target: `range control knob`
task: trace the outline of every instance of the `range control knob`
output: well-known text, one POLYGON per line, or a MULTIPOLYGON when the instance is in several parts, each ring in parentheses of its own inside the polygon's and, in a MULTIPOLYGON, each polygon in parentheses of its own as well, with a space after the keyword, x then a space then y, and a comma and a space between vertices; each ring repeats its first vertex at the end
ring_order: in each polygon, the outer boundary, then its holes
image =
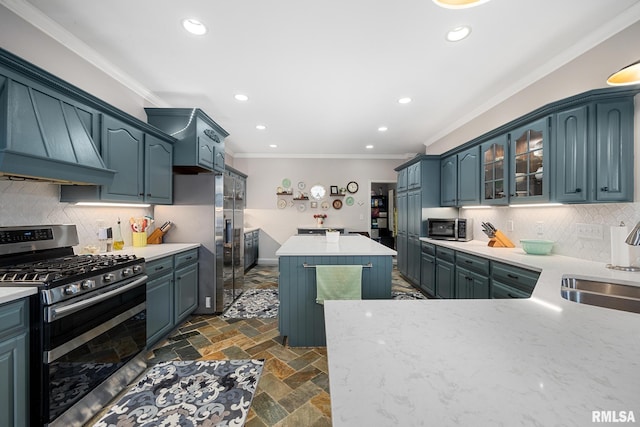
POLYGON ((107 283, 111 282, 116 279, 116 276, 114 274, 110 273, 103 275, 103 281, 107 283))
POLYGON ((137 265, 133 266, 133 272, 136 273, 140 273, 143 269, 144 268, 140 265, 137 265))
POLYGON ((126 277, 132 275, 133 273, 133 269, 129 268, 126 268, 122 270, 122 276, 126 277))
POLYGON ((73 284, 66 287, 65 286, 64 293, 67 295, 73 295, 79 292, 79 289, 77 285, 73 284))
POLYGON ((88 280, 83 281, 81 285, 82 289, 86 290, 91 289, 95 287, 95 281, 93 280, 88 279, 88 280))

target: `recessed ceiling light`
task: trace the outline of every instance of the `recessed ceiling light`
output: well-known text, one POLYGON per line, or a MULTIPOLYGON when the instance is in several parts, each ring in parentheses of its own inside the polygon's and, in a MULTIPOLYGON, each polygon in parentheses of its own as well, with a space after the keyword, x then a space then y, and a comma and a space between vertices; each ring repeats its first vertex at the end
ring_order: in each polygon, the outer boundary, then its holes
POLYGON ((412 100, 412 99, 408 97, 404 97, 399 99, 398 98, 398 103, 403 104, 407 104, 411 102, 412 100))
POLYGON ((264 125, 259 124, 261 125, 256 125, 256 129, 261 130, 265 130, 266 128, 266 126, 264 125))
POLYGON ((204 24, 197 20, 192 18, 187 18, 182 21, 183 27, 190 33, 196 35, 203 35, 207 32, 207 28, 204 24))
POLYGON ((435 4, 442 7, 452 9, 459 9, 468 8, 480 5, 488 2, 490 0, 433 0, 435 4))
POLYGON ((276 148, 278 147, 277 144, 270 144, 269 147, 272 148, 276 148))
POLYGON ((243 101, 243 102, 248 100, 250 98, 246 95, 242 94, 236 94, 234 97, 235 99, 239 101, 243 101))
POLYGON ((366 145, 366 147, 364 148, 368 149, 372 149, 375 147, 372 145, 366 145))
POLYGON ((471 29, 469 26, 462 26, 454 28, 447 33, 446 38, 448 41, 455 42, 460 41, 469 36, 471 29))
POLYGON ((378 128, 378 131, 381 132, 385 132, 389 129, 385 126, 382 126, 378 128))

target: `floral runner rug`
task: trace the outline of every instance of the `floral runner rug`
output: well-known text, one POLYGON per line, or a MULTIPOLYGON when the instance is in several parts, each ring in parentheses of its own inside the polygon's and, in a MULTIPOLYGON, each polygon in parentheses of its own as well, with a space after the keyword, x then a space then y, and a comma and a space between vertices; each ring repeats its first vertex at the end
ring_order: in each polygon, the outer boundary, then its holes
POLYGON ((278 315, 279 301, 277 289, 251 289, 244 292, 222 315, 223 318, 276 318, 278 315))
POLYGON ((244 425, 264 364, 264 359, 245 360, 175 361, 162 362, 149 368, 145 376, 133 387, 96 423, 94 427, 138 426, 155 427, 236 426, 240 427, 244 425))

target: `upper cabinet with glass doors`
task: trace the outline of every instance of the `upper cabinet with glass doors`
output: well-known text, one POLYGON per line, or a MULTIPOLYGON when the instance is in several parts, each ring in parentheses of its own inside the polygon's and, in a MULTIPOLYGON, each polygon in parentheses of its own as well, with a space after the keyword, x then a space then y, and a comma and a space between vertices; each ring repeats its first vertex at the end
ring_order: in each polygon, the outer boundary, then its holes
POLYGON ((481 203, 487 205, 507 205, 509 200, 508 150, 508 139, 506 134, 494 138, 481 144, 482 172, 482 199, 481 203))
POLYGON ((511 163, 510 168, 510 198, 509 203, 520 203, 545 202, 549 200, 549 182, 548 171, 549 135, 550 117, 545 117, 526 125, 518 128, 510 132, 511 163))

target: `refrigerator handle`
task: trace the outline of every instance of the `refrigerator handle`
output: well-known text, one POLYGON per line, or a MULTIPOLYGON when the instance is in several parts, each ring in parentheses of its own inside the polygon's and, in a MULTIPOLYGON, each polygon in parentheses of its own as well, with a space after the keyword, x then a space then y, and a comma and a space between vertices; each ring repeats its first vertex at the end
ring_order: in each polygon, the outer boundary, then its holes
POLYGON ((230 219, 225 219, 224 230, 224 243, 226 244, 230 242, 231 242, 232 234, 233 233, 232 226, 232 220, 230 219))

